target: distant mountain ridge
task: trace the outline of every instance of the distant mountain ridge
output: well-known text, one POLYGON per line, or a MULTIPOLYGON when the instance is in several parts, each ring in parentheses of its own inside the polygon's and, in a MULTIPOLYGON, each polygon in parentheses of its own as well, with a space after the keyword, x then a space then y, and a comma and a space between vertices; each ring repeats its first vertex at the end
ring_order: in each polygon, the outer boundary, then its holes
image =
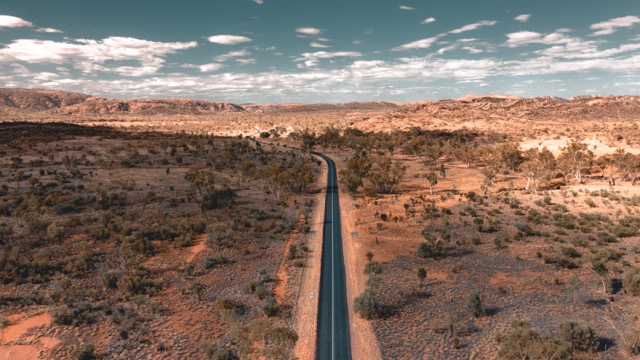
POLYGON ((408 105, 371 118, 356 125, 359 129, 386 128, 390 131, 394 128, 408 128, 412 126, 423 127, 428 127, 436 123, 440 124, 469 123, 480 122, 491 123, 497 121, 503 121, 513 124, 521 124, 526 121, 549 122, 563 121, 567 122, 592 121, 600 122, 605 121, 640 121, 640 96, 601 96, 583 95, 566 99, 550 96, 544 96, 525 98, 516 96, 494 95, 468 95, 462 98, 449 100, 429 101, 424 101, 417 104, 408 105))
POLYGON ((219 112, 242 112, 247 111, 242 107, 235 104, 223 102, 214 102, 186 99, 141 99, 125 100, 101 98, 79 93, 51 90, 29 89, 0 89, 0 111, 37 112, 45 112, 53 114, 70 115, 78 114, 83 115, 159 115, 182 114, 190 115, 209 114, 219 112))

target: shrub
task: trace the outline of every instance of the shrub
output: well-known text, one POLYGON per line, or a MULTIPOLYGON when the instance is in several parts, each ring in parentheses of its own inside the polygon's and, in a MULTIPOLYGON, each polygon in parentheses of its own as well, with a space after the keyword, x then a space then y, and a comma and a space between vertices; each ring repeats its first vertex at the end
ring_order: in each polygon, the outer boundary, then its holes
POLYGON ((475 317, 480 317, 485 315, 485 310, 483 302, 482 295, 476 292, 469 295, 467 302, 467 311, 475 317))
POLYGON ((582 256, 575 248, 569 247, 563 247, 561 250, 562 255, 568 258, 577 258, 582 256))
POLYGON ((382 316, 382 308, 375 295, 371 289, 368 288, 354 300, 354 310, 358 315, 364 319, 369 320, 379 318, 382 316))
POLYGON ((595 330, 585 322, 581 321, 567 321, 559 324, 559 333, 562 340, 571 344, 573 351, 586 352, 595 352, 598 347, 598 343, 595 330))
POLYGON ((571 352, 571 345, 567 342, 556 339, 550 334, 541 334, 534 330, 528 322, 524 321, 513 321, 511 324, 511 330, 507 333, 499 335, 496 339, 500 347, 498 354, 500 358, 509 359, 529 359, 533 360, 552 359, 563 359, 568 358, 571 352))
POLYGON ((200 343, 199 346, 201 352, 207 360, 229 360, 233 359, 232 354, 228 351, 221 348, 216 344, 203 341, 205 342, 200 343))
POLYGON ((267 317, 271 317, 275 316, 279 314, 281 310, 275 299, 270 297, 271 298, 268 298, 264 306, 263 307, 263 311, 267 317))
POLYGON ((75 350, 71 354, 74 359, 81 360, 91 360, 96 358, 94 354, 95 348, 93 344, 86 344, 75 350))
POLYGON ((364 272, 366 275, 373 276, 382 273, 382 264, 377 261, 370 261, 365 265, 364 272))
POLYGON ((626 290, 633 295, 636 296, 640 295, 640 271, 634 268, 634 269, 628 271, 624 276, 623 281, 623 285, 626 290))

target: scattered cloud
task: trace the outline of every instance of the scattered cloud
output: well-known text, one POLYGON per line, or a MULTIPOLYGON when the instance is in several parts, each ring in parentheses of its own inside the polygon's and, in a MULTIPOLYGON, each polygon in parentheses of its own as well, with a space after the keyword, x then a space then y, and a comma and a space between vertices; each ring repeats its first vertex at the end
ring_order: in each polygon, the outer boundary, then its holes
POLYGON ((435 37, 431 37, 411 42, 392 49, 394 51, 399 51, 415 49, 425 49, 430 47, 435 43, 436 43, 441 36, 433 36, 435 37))
POLYGON ((311 47, 318 48, 329 48, 330 46, 328 45, 316 42, 311 42, 310 45, 311 47))
POLYGON ((528 22, 531 16, 531 14, 523 14, 516 16, 514 19, 517 21, 525 23, 528 22))
POLYGON ((402 5, 398 7, 400 8, 398 9, 402 10, 411 11, 415 10, 415 8, 409 6, 403 5, 402 5))
POLYGON ((420 23, 422 24, 427 24, 435 22, 437 20, 433 17, 428 17, 430 18, 427 18, 420 23))
POLYGON ((215 35, 213 36, 208 37, 208 41, 209 41, 213 43, 224 45, 234 45, 247 42, 251 42, 253 40, 249 38, 244 36, 232 35, 215 35))
POLYGON ((0 28, 5 27, 11 28, 26 27, 32 27, 33 23, 18 17, 7 15, 0 15, 0 28))
POLYGON ((216 71, 224 67, 224 65, 223 64, 215 63, 212 63, 208 64, 200 65, 199 68, 201 72, 211 72, 216 71))
POLYGON ((256 60, 252 58, 248 58, 244 59, 236 59, 236 61, 239 65, 243 65, 256 64, 256 60))
POLYGON ((304 53, 300 55, 300 57, 295 59, 296 62, 303 62, 304 67, 315 67, 318 63, 319 59, 329 59, 339 57, 359 57, 363 55, 360 52, 346 51, 331 52, 321 51, 317 52, 309 53, 304 53))
POLYGON ((220 55, 214 58, 214 60, 220 62, 224 62, 230 59, 238 57, 245 57, 251 55, 251 52, 248 51, 243 49, 244 50, 233 51, 220 55))
POLYGON ((264 0, 251 0, 257 4, 261 5, 264 4, 264 0))
POLYGON ((486 21, 481 21, 463 26, 463 27, 453 30, 448 33, 453 34, 457 34, 469 31, 475 30, 479 28, 489 26, 493 26, 497 24, 497 21, 490 21, 484 20, 486 21))
POLYGON ((62 33, 63 31, 57 29, 51 28, 37 28, 35 31, 43 33, 62 33))
POLYGON ((311 27, 300 27, 296 29, 296 31, 298 34, 309 35, 318 35, 322 33, 322 30, 317 28, 311 27))
POLYGON ((591 25, 590 28, 593 30, 598 30, 593 33, 594 36, 609 35, 615 33, 619 28, 623 28, 630 27, 636 24, 640 23, 640 17, 636 16, 627 16, 615 18, 602 22, 591 25))
POLYGON ((109 37, 101 40, 78 39, 74 41, 59 42, 46 40, 30 39, 17 39, 0 50, 0 63, 12 62, 39 63, 51 63, 56 64, 71 63, 78 69, 86 73, 99 71, 116 73, 126 76, 140 76, 153 74, 163 66, 164 61, 163 56, 196 47, 196 42, 163 43, 127 37, 109 37), (103 66, 106 61, 121 61, 138 62, 141 66, 137 67, 129 66, 103 66))

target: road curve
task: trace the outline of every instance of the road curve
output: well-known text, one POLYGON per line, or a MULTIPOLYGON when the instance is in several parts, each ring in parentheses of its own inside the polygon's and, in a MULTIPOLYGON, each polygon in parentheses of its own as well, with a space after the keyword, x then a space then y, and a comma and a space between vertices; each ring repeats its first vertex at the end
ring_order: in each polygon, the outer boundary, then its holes
POLYGON ((341 224, 336 165, 333 160, 322 154, 313 152, 313 154, 322 158, 328 165, 327 189, 323 233, 322 258, 317 330, 316 360, 351 360, 350 336, 345 271, 341 233, 341 224))

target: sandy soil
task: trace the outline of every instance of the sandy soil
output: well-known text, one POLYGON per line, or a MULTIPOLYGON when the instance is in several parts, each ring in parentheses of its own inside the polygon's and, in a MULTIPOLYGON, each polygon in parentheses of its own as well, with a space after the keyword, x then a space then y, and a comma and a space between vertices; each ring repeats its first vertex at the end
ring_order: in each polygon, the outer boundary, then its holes
POLYGON ((32 331, 37 328, 49 326, 52 320, 48 313, 43 313, 20 321, 20 315, 9 316, 14 324, 8 326, 1 331, 0 360, 35 359, 44 355, 45 351, 54 348, 60 343, 59 339, 52 337, 46 337, 34 338, 32 331))

